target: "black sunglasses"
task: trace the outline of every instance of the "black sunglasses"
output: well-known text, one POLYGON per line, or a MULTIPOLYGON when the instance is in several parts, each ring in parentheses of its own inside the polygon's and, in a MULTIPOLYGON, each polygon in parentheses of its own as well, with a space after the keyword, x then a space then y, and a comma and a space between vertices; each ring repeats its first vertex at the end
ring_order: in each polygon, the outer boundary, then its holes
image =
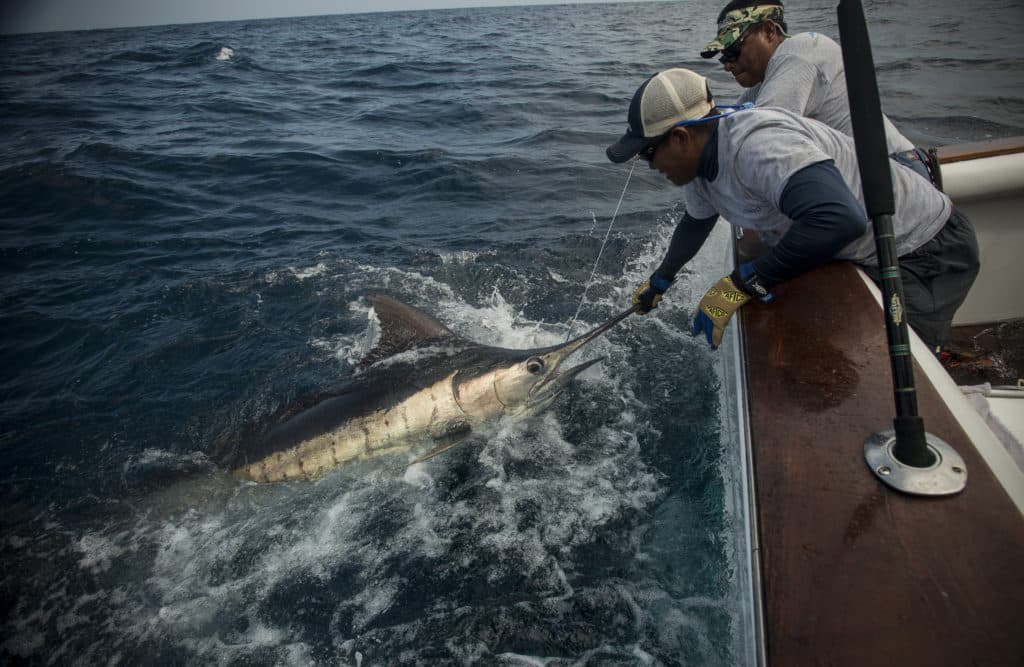
POLYGON ((751 30, 748 28, 746 32, 737 40, 728 47, 722 50, 719 62, 724 65, 725 64, 736 62, 740 57, 743 44, 747 38, 751 34, 751 30))
POLYGON ((655 154, 660 145, 664 142, 671 132, 670 130, 650 143, 637 154, 639 158, 647 162, 652 162, 655 154))

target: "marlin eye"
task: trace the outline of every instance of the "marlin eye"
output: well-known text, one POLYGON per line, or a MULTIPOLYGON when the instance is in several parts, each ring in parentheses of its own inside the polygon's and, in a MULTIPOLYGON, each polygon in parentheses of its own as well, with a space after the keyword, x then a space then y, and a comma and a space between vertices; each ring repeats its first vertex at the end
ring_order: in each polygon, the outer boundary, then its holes
POLYGON ((543 372, 545 365, 544 360, 539 357, 532 357, 526 361, 526 368, 529 373, 536 375, 543 372))

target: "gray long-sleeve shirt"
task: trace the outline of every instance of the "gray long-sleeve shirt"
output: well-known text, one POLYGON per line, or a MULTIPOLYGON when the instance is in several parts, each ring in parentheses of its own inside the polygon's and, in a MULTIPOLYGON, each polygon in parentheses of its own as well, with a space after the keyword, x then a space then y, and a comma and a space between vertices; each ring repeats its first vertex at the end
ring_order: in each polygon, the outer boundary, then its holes
MULTIPOLYGON (((762 82, 744 91, 738 102, 753 102, 757 107, 774 107, 783 108, 802 116, 815 119, 849 136, 853 135, 841 48, 835 41, 819 33, 809 32, 795 35, 786 39, 778 46, 770 59, 762 82)), ((914 148, 913 144, 900 133, 887 117, 883 117, 889 153, 906 151, 914 148)))

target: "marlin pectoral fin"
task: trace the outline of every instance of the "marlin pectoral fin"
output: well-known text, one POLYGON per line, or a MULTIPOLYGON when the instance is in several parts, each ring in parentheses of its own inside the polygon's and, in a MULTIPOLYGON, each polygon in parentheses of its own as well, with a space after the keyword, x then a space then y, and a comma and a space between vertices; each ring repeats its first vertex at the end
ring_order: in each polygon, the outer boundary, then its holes
POLYGON ((428 452, 409 463, 411 465, 426 461, 448 450, 453 448, 459 444, 459 442, 449 442, 428 452))
POLYGON ((408 465, 411 465, 425 461, 453 448, 462 442, 471 433, 472 429, 468 423, 462 422, 449 427, 443 434, 434 437, 434 442, 438 444, 435 448, 417 458, 408 465))

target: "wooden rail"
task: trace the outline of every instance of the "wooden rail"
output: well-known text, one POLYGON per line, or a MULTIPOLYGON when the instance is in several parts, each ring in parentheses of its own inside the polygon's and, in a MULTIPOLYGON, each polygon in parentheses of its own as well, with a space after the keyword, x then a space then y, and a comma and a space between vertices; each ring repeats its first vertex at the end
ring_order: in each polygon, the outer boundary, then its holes
POLYGON ((798 666, 821 665, 1019 665, 1024 657, 1024 633, 1016 620, 1024 602, 1024 520, 919 368, 916 375, 920 409, 928 431, 951 444, 964 459, 970 473, 966 491, 946 499, 911 497, 891 490, 876 479, 863 460, 863 441, 871 433, 892 428, 894 404, 882 313, 851 264, 834 262, 779 287, 773 305, 751 304, 742 310, 764 588, 766 648, 769 665, 798 666))
POLYGON ((937 150, 941 164, 945 164, 972 159, 1024 152, 1024 137, 1013 137, 1009 138, 939 147, 937 150))

